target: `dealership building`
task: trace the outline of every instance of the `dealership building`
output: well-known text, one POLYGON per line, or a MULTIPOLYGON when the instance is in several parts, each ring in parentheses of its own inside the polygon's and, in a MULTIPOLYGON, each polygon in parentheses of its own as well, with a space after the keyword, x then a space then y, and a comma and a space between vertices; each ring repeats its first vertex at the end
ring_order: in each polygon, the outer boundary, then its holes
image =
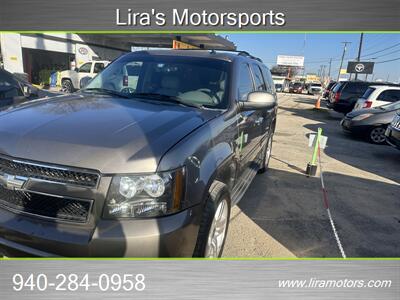
POLYGON ((154 48, 194 48, 229 50, 235 50, 236 48, 234 44, 225 38, 214 34, 186 34, 182 35, 172 34, 82 34, 66 33, 54 34, 50 33, 38 34, 0 33, 0 62, 3 68, 12 73, 23 73, 27 74, 28 80, 34 83, 38 83, 39 79, 39 75, 42 70, 60 71, 77 67, 88 61, 95 60, 113 60, 122 54, 135 50, 154 48))

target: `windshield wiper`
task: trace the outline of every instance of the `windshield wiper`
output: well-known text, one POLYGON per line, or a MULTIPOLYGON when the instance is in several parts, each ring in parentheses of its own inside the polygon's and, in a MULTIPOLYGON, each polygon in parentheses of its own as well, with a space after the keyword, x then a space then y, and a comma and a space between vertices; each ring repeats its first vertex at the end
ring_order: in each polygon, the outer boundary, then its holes
POLYGON ((89 91, 89 92, 92 91, 97 92, 110 95, 119 97, 124 98, 128 98, 128 99, 132 98, 132 97, 128 95, 117 91, 101 88, 88 88, 80 90, 84 92, 89 91))
POLYGON ((156 93, 135 93, 131 95, 134 97, 143 98, 155 100, 164 101, 180 104, 186 106, 198 108, 203 108, 203 105, 196 104, 194 103, 189 103, 185 101, 184 101, 178 97, 164 94, 156 93))

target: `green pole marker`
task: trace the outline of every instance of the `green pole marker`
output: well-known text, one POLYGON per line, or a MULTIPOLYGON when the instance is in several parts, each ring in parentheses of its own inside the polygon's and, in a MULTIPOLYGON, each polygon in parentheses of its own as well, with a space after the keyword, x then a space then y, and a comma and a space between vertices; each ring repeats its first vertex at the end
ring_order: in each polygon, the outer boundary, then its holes
POLYGON ((242 151, 244 140, 244 134, 242 130, 240 137, 240 154, 242 151))
POLYGON ((318 152, 318 147, 320 140, 320 139, 322 135, 322 128, 318 128, 318 131, 315 142, 313 154, 311 162, 311 165, 316 165, 317 156, 318 152))

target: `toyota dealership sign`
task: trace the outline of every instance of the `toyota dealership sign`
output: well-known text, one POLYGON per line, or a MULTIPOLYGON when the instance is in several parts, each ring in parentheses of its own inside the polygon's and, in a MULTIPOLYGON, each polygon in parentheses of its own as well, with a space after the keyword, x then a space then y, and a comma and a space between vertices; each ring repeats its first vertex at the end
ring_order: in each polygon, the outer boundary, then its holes
POLYGON ((370 74, 373 74, 374 62, 363 62, 351 61, 353 62, 348 62, 347 71, 347 73, 370 74))

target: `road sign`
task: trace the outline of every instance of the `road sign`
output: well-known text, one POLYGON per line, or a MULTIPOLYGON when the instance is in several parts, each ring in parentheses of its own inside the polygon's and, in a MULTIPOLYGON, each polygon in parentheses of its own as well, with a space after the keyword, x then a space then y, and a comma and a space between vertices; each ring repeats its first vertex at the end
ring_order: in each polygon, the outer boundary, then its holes
POLYGON ((298 67, 303 67, 304 65, 304 57, 302 56, 296 56, 282 55, 278 55, 277 58, 277 65, 289 66, 298 67))
POLYGON ((374 62, 360 62, 354 61, 352 62, 348 62, 347 71, 347 73, 370 74, 373 74, 374 62))

